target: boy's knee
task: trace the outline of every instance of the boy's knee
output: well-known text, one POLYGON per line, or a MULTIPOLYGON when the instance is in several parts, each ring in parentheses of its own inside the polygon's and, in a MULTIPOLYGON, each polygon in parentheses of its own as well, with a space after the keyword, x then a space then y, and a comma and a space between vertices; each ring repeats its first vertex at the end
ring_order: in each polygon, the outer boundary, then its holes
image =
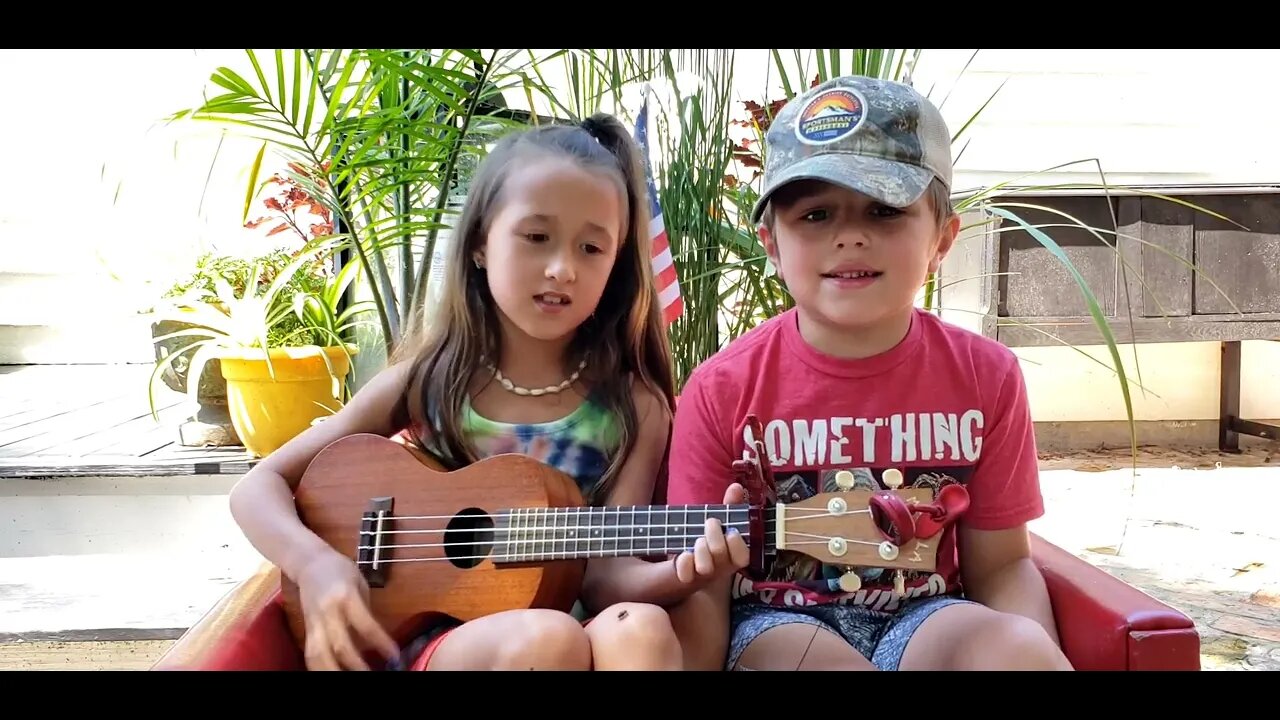
POLYGON ((593 619, 587 629, 596 665, 613 665, 626 658, 628 662, 651 667, 678 665, 682 663, 680 645, 667 612, 659 606, 642 603, 618 603, 603 610, 593 619))
POLYGON ((1043 627, 1037 622, 1021 615, 1005 613, 993 613, 988 621, 976 632, 968 650, 971 663, 985 669, 1004 670, 1072 670, 1071 666, 1060 649, 1043 627))
POLYGON ((500 642, 498 651, 495 655, 495 669, 517 670, 526 669, 548 669, 581 670, 589 669, 591 664, 591 652, 590 643, 582 627, 573 617, 566 614, 547 610, 527 610, 521 617, 516 631, 500 642))

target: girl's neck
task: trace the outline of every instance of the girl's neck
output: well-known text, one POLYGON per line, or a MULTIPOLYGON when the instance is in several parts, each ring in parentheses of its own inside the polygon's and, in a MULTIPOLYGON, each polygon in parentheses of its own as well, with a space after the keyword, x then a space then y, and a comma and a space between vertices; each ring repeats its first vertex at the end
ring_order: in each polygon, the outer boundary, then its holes
POLYGON ((502 326, 502 351, 499 357, 484 358, 501 373, 501 380, 487 367, 478 368, 473 375, 470 401, 472 409, 481 416, 495 422, 522 424, 544 423, 563 419, 578 408, 587 396, 582 385, 570 385, 557 392, 535 395, 515 391, 516 387, 531 390, 558 387, 576 371, 579 358, 567 356, 572 337, 557 341, 545 341, 532 338, 515 327, 502 326), (508 381, 513 387, 504 387, 508 381))
POLYGON ((572 370, 568 366, 572 358, 566 358, 572 337, 551 341, 538 340, 518 331, 503 327, 501 357, 494 359, 496 367, 515 385, 530 388, 556 385, 565 379, 572 370))

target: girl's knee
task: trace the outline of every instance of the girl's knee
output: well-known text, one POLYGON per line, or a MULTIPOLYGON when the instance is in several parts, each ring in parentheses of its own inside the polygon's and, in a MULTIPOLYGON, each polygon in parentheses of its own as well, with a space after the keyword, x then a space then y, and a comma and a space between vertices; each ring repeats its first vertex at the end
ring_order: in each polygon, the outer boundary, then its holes
POLYGON ((580 624, 569 614, 545 609, 527 609, 501 612, 470 621, 450 631, 431 655, 427 670, 587 670, 591 664, 590 642, 580 624))
POLYGON ((675 640, 675 633, 669 616, 663 608, 652 604, 627 602, 615 604, 605 609, 595 617, 587 628, 593 643, 604 642, 623 645, 665 643, 675 640))
POLYGON ((517 622, 504 629, 504 636, 498 639, 497 651, 494 655, 494 670, 555 670, 589 670, 591 663, 591 649, 590 642, 581 625, 571 615, 549 610, 527 610, 522 612, 517 622))
POLYGON ((595 616, 587 628, 596 669, 626 668, 631 669, 680 669, 683 665, 681 647, 668 615, 660 606, 642 603, 618 603, 607 608, 595 616))

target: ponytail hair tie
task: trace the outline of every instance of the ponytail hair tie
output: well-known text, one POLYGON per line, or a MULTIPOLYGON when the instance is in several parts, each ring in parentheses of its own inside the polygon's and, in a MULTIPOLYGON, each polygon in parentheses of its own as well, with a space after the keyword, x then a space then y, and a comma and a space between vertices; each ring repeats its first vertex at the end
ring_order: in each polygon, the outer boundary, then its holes
POLYGON ((580 127, 586 131, 589 135, 599 143, 603 145, 601 138, 604 128, 593 117, 589 117, 580 122, 580 127))

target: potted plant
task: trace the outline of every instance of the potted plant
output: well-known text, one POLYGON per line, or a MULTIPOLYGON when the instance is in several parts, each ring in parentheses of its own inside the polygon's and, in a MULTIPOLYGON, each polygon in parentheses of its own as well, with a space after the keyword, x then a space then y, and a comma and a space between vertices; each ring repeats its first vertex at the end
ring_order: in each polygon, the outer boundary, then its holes
POLYGON ((167 354, 158 362, 152 378, 152 409, 154 414, 154 382, 176 363, 187 362, 186 389, 191 398, 199 403, 206 387, 215 383, 204 370, 213 363, 225 392, 227 413, 237 436, 250 454, 261 457, 271 453, 319 418, 335 413, 347 399, 347 379, 357 346, 344 340, 344 335, 366 320, 360 317, 374 308, 370 302, 357 303, 344 310, 340 302, 357 274, 353 263, 335 273, 330 270, 331 251, 342 246, 333 232, 331 211, 303 186, 324 172, 311 172, 297 163, 289 163, 290 175, 276 173, 263 184, 279 188, 262 201, 269 214, 246 221, 245 227, 252 230, 275 220, 266 237, 293 231, 302 247, 295 251, 282 246, 265 255, 247 260, 215 256, 201 264, 198 279, 178 295, 168 297, 155 315, 161 322, 181 322, 180 328, 155 338, 157 344, 168 343, 167 354))
POLYGON ((156 338, 157 343, 183 339, 187 341, 157 363, 150 380, 153 414, 155 384, 178 358, 187 357, 187 392, 193 400, 198 399, 204 366, 216 359, 226 385, 227 407, 233 427, 248 452, 258 458, 270 454, 317 419, 335 413, 347 399, 346 381, 357 346, 342 340, 343 334, 363 321, 359 316, 370 310, 365 302, 340 310, 340 299, 355 276, 351 264, 336 274, 328 275, 322 246, 304 249, 271 279, 261 258, 254 262, 250 281, 237 293, 226 276, 213 276, 213 292, 199 286, 179 297, 165 300, 154 313, 159 320, 181 321, 188 327, 156 338))
MULTIPOLYGON (((174 391, 187 391, 191 353, 179 353, 187 340, 174 332, 199 326, 192 321, 192 313, 183 303, 192 299, 216 298, 216 279, 221 278, 228 282, 235 295, 242 295, 249 283, 261 281, 255 263, 261 266, 261 274, 268 282, 286 268, 293 257, 293 252, 280 248, 259 257, 247 259, 208 252, 201 256, 190 274, 174 282, 160 299, 168 310, 167 316, 152 321, 152 335, 157 363, 177 353, 159 376, 174 391)), ((227 388, 219 360, 214 357, 203 367, 193 397, 197 409, 179 428, 179 443, 188 446, 233 446, 242 444, 228 414, 227 388)), ((320 292, 326 281, 321 274, 313 272, 295 272, 282 290, 290 295, 297 292, 320 292)), ((277 338, 290 329, 283 327, 272 332, 277 338)), ((225 309, 217 299, 211 301, 215 306, 225 309)))

